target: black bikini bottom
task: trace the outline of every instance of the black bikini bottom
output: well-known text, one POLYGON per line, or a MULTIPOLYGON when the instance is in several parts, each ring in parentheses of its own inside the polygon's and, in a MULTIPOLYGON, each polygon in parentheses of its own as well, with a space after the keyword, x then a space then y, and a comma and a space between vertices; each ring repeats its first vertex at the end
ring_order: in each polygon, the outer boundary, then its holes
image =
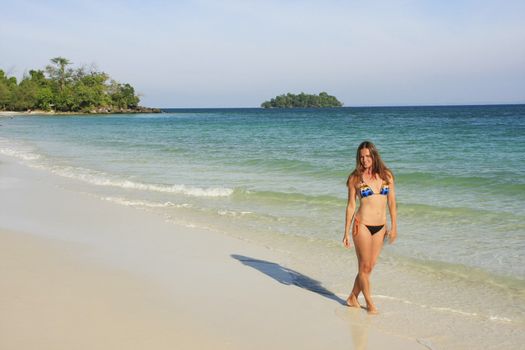
POLYGON ((372 235, 373 235, 380 231, 384 226, 384 225, 375 226, 365 225, 371 234, 372 235))

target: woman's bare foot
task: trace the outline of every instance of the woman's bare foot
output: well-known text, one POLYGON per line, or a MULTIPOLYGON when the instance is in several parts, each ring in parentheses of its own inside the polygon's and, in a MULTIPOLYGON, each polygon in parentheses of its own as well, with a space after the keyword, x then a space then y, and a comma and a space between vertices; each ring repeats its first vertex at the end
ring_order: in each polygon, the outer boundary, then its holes
POLYGON ((358 301, 356 296, 354 294, 350 294, 346 301, 346 305, 350 307, 355 307, 360 308, 361 306, 358 301))
POLYGON ((376 309, 375 305, 371 304, 367 304, 367 309, 366 307, 368 314, 375 315, 379 314, 379 312, 377 308, 376 309))

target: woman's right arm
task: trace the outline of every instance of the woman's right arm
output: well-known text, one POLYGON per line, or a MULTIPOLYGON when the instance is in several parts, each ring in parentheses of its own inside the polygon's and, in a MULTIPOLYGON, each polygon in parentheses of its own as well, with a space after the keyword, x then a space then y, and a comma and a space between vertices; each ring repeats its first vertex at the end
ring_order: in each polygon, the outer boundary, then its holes
POLYGON ((356 205, 356 194, 355 183, 352 177, 348 182, 348 198, 346 210, 345 225, 345 231, 343 241, 344 246, 348 248, 351 247, 350 234, 350 230, 351 224, 354 218, 356 205))

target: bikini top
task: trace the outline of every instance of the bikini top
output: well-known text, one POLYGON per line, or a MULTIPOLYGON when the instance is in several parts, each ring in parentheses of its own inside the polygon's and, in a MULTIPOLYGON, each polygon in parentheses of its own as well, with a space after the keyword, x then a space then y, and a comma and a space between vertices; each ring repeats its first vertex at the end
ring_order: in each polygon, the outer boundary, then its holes
POLYGON ((361 182, 359 185, 359 189, 360 197, 362 198, 377 194, 382 195, 388 195, 389 191, 389 187, 387 182, 385 181, 384 180, 379 191, 379 193, 374 193, 374 192, 371 187, 367 184, 366 183, 363 178, 361 178, 361 182))

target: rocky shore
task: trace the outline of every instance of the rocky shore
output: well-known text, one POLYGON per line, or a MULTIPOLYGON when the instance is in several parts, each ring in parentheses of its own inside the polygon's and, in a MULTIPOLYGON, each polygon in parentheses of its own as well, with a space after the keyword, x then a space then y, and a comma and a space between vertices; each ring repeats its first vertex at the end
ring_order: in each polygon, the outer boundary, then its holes
POLYGON ((136 108, 131 109, 125 108, 120 108, 102 107, 91 110, 87 112, 67 112, 57 111, 49 110, 51 111, 39 110, 13 111, 0 111, 0 116, 30 115, 63 115, 94 114, 120 114, 143 113, 162 113, 162 110, 158 108, 154 108, 139 106, 136 108))

